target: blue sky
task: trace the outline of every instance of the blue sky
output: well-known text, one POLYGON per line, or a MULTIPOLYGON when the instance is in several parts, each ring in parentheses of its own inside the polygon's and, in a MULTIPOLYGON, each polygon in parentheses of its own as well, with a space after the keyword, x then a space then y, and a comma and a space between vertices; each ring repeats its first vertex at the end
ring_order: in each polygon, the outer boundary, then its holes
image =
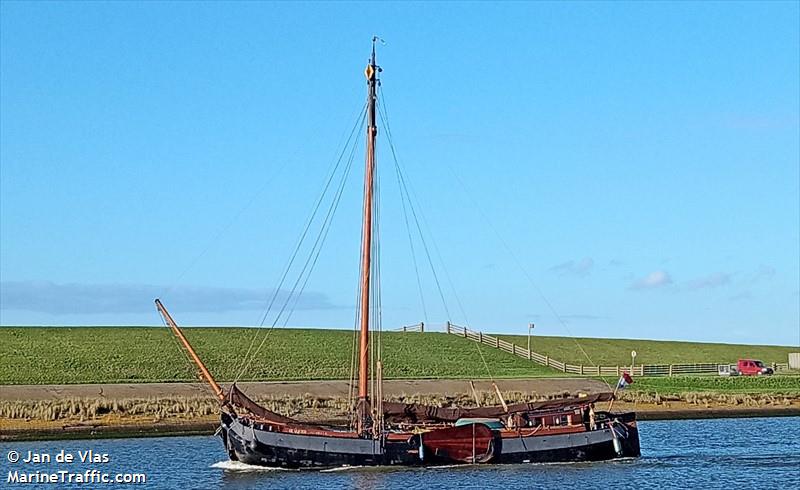
MULTIPOLYGON (((489 331, 524 333, 530 320, 539 334, 797 344, 800 339, 800 16, 797 2, 697 3, 266 3, 2 3, 0 7, 0 324, 160 324, 151 299, 160 295, 180 323, 191 325, 256 325, 342 142, 366 97, 363 71, 373 33, 387 40, 379 49, 384 95, 397 151, 430 232, 429 241, 453 321, 489 331)), ((347 328, 353 325, 358 254, 362 153, 361 148, 321 258, 288 324, 347 328)), ((382 286, 384 327, 448 319, 416 241, 427 316, 422 312, 389 151, 383 139, 378 150, 382 184, 382 286)))

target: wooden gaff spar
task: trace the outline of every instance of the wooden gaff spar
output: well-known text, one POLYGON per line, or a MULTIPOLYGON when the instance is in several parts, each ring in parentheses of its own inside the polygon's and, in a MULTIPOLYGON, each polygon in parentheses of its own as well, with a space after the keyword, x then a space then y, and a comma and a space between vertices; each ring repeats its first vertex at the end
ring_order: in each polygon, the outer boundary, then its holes
POLYGON ((377 110, 380 67, 376 63, 375 43, 378 38, 373 38, 371 57, 365 72, 368 89, 366 113, 366 147, 359 289, 358 388, 353 410, 354 423, 349 426, 332 426, 301 421, 272 412, 250 399, 233 383, 225 389, 217 383, 160 300, 155 300, 157 309, 198 368, 201 375, 220 401, 220 435, 229 457, 234 460, 256 465, 291 468, 322 468, 342 466, 477 464, 587 461, 639 456, 640 452, 635 413, 593 412, 594 403, 612 400, 611 392, 583 397, 475 408, 439 407, 383 401, 378 371, 378 388, 371 393, 375 400, 370 400, 369 384, 371 309, 374 291, 373 276, 373 223, 376 171, 377 110))

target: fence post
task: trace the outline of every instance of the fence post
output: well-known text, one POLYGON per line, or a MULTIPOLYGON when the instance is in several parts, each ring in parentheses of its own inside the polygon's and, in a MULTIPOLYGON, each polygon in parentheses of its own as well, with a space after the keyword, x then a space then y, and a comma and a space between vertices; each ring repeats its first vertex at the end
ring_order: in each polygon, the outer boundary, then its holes
POLYGON ((424 333, 424 322, 420 322, 420 333, 424 333))
POLYGON ((673 376, 673 364, 670 364, 669 367, 669 371, 668 376, 671 377, 673 376))
POLYGON ((516 355, 516 344, 512 343, 512 354, 515 355, 516 355))
POLYGON ((581 363, 580 368, 580 375, 583 375, 584 373, 584 367, 581 363))
POLYGON ((446 324, 446 333, 449 334, 451 333, 449 320, 446 324))
POLYGON ((483 344, 482 343, 482 331, 477 332, 479 333, 479 343, 483 344))
POLYGON ((548 367, 549 367, 549 356, 544 355, 544 365, 548 367))
POLYGON ((499 337, 495 337, 495 347, 499 349, 500 347, 499 341, 499 337))

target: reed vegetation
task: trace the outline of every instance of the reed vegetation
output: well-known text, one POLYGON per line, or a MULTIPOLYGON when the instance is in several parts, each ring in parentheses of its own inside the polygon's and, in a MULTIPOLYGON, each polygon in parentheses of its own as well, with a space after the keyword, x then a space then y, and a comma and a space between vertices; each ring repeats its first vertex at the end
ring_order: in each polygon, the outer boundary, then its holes
MULTIPOLYGON (((77 422, 90 423, 94 421, 101 423, 106 419, 117 422, 126 420, 148 422, 215 418, 219 410, 219 403, 211 397, 200 396, 186 397, 169 397, 117 399, 93 398, 71 398, 56 400, 26 401, 0 401, 0 421, 39 421, 73 423, 77 422)), ((642 405, 668 406, 677 403, 707 407, 783 407, 800 403, 800 392, 748 393, 693 392, 673 393, 660 393, 656 391, 624 391, 619 394, 620 401, 642 405)), ((267 408, 280 414, 300 419, 329 420, 346 420, 350 412, 347 397, 321 397, 307 394, 302 396, 272 396, 257 398, 258 402, 267 408)), ((388 397, 389 400, 407 403, 419 403, 443 407, 462 407, 477 406, 471 393, 462 393, 439 395, 417 393, 388 397)), ((567 392, 545 395, 533 392, 507 391, 502 394, 507 403, 538 401, 576 395, 567 392)), ((500 404, 495 393, 480 391, 477 396, 482 406, 500 404)))
MULTIPOLYGON (((645 377, 637 377, 629 389, 638 392, 666 393, 670 394, 699 392, 726 393, 730 394, 741 393, 756 394, 760 393, 773 394, 800 394, 800 375, 748 376, 724 377, 712 375, 706 376, 645 377)), ((607 382, 613 386, 617 379, 606 378, 607 382)))

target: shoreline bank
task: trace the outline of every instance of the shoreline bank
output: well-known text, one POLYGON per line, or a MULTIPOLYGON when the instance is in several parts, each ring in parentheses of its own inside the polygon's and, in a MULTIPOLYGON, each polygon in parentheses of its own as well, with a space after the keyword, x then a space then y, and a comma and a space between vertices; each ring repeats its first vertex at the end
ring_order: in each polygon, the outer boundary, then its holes
MULTIPOLYGON (((5 385, 0 385, 0 401, 22 400, 26 401, 53 400, 68 398, 105 398, 112 399, 185 396, 196 396, 213 398, 206 383, 106 383, 98 384, 5 385)), ((283 381, 241 382, 236 385, 250 397, 269 396, 302 396, 307 395, 331 397, 336 396, 348 396, 350 387, 348 380, 316 380, 312 381, 283 381)), ((383 381, 383 391, 385 395, 459 393, 470 390, 470 380, 478 391, 493 391, 492 382, 486 379, 392 379, 383 381)), ((603 381, 590 378, 557 378, 537 377, 498 380, 504 390, 546 393, 569 392, 595 393, 610 390, 603 381)), ((229 383, 220 383, 225 387, 229 383)))
MULTIPOLYGON (((219 403, 203 383, 127 383, 121 384, 46 385, 0 385, 0 441, 112 438, 200 435, 212 435, 218 427, 219 403)), ((639 420, 667 420, 721 418, 800 416, 800 389, 786 392, 728 394, 720 392, 669 394, 638 392, 634 389, 621 392, 613 407, 615 412, 636 412, 639 420)), ((312 420, 316 423, 345 424, 350 411, 349 382, 342 380, 328 381, 249 382, 238 385, 257 401, 275 412, 295 418, 312 420)), ((474 404, 489 405, 498 403, 497 395, 490 380, 473 380, 474 393, 467 379, 424 380, 388 380, 384 382, 384 396, 390 400, 442 406, 469 406, 474 404)), ((609 391, 609 386, 601 380, 586 378, 529 378, 502 380, 503 397, 510 402, 541 400, 609 391)))

